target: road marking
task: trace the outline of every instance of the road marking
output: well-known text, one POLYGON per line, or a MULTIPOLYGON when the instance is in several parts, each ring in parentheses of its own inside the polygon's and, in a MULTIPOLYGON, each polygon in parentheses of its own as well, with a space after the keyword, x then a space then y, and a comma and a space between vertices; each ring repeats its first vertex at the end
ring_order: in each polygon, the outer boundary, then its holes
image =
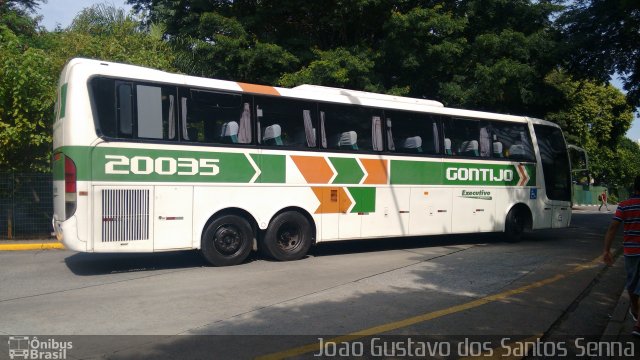
POLYGON ((65 249, 62 243, 30 243, 24 244, 0 244, 0 251, 9 251, 32 250, 38 250, 59 249, 65 249))
MULTIPOLYGON (((348 342, 374 335, 389 332, 459 312, 467 310, 504 299, 538 288, 551 284, 587 269, 593 268, 599 265, 602 261, 600 256, 593 260, 575 267, 562 274, 558 274, 549 278, 545 279, 511 290, 488 296, 465 303, 440 310, 377 326, 365 329, 349 334, 325 340, 325 343, 341 343, 348 342)), ((305 354, 311 352, 319 351, 319 343, 313 343, 275 353, 257 357, 256 360, 269 360, 284 359, 305 354)))

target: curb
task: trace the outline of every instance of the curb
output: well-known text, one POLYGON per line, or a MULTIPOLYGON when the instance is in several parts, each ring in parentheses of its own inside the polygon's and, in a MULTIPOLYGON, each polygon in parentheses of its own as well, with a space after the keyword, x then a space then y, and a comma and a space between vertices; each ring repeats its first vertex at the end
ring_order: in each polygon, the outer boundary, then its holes
POLYGON ((62 243, 54 242, 47 242, 45 243, 30 243, 8 244, 0 244, 0 251, 14 251, 35 250, 44 250, 57 249, 64 250, 65 248, 62 243))
MULTIPOLYGON (((611 316, 606 328, 603 333, 601 340, 606 341, 608 337, 609 342, 612 337, 617 339, 620 335, 627 335, 627 323, 631 324, 627 318, 627 315, 630 304, 628 298, 626 295, 626 290, 623 290, 620 296, 616 307, 611 316)), ((629 334, 631 329, 628 329, 629 334)))

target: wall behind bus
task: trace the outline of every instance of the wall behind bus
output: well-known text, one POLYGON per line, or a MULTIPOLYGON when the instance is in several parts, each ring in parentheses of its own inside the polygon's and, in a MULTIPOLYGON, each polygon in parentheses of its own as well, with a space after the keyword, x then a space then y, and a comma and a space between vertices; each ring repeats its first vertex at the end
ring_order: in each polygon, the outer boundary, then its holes
MULTIPOLYGON (((572 197, 574 205, 599 205, 600 203, 597 197, 601 194, 603 190, 607 189, 609 194, 610 192, 608 188, 601 186, 596 186, 582 185, 574 184, 573 187, 573 197, 572 197)), ((613 199, 608 199, 608 202, 611 203, 613 199)))

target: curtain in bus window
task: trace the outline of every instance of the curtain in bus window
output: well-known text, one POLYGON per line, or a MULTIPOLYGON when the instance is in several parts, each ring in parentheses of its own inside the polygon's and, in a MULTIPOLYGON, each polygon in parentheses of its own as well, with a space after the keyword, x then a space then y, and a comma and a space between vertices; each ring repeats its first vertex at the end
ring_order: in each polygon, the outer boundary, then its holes
POLYGON ((316 147, 316 135, 315 130, 313 127, 311 116, 311 111, 309 110, 303 110, 303 118, 306 140, 308 148, 309 147, 316 147))
POLYGON ((118 87, 118 120, 119 134, 129 137, 133 134, 133 115, 132 92, 132 86, 129 84, 119 84, 118 87))
POLYGON ((262 108, 260 106, 256 106, 256 112, 257 132, 257 140, 258 144, 262 144, 262 134, 261 121, 264 113, 262 108))
MULTIPOLYGON (((181 116, 182 132, 184 140, 191 141, 191 140, 188 134, 187 127, 187 98, 183 97, 181 99, 181 116)), ((193 141, 194 141, 198 139, 193 139, 193 141)))
POLYGON ((175 139, 176 137, 176 131, 174 101, 174 97, 173 95, 169 95, 169 105, 168 124, 169 128, 168 131, 168 135, 169 139, 175 139))
POLYGON ((383 142, 382 133, 381 118, 378 116, 372 116, 372 149, 375 151, 383 151, 383 142))
POLYGON ((433 133, 433 140, 435 153, 438 154, 440 153, 439 138, 437 123, 435 121, 432 123, 433 133))
POLYGON ((486 126, 484 126, 480 128, 480 156, 483 157, 490 157, 491 155, 491 149, 492 147, 490 135, 488 130, 486 126))
POLYGON ((321 144, 322 148, 327 148, 327 140, 325 126, 325 114, 324 112, 320 112, 320 120, 321 140, 321 144))
POLYGON ((249 103, 244 103, 244 109, 241 116, 239 123, 238 140, 239 143, 246 144, 251 142, 251 132, 250 111, 250 107, 249 103))
POLYGON ((388 149, 391 151, 395 151, 395 144, 393 139, 392 128, 392 122, 390 118, 387 118, 387 135, 388 149))

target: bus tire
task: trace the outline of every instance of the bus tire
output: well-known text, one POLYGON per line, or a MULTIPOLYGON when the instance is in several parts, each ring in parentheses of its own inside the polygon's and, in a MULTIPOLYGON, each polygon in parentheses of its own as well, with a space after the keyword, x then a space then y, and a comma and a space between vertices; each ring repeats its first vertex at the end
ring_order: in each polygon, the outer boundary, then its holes
POLYGON ((247 258, 251 251, 254 237, 253 230, 250 224, 245 218, 235 215, 225 215, 218 218, 209 224, 203 234, 201 245, 201 252, 206 261, 215 266, 228 266, 240 264, 247 258))
POLYGON ((527 220, 525 212, 521 209, 514 207, 508 212, 505 223, 505 230, 504 235, 506 240, 510 242, 515 242, 520 241, 524 232, 526 228, 527 220))
POLYGON ((287 211, 277 215, 272 221, 268 227, 263 239, 261 248, 266 255, 278 261, 289 261, 301 259, 306 255, 312 243, 312 227, 308 219, 302 214, 296 211, 287 211))

